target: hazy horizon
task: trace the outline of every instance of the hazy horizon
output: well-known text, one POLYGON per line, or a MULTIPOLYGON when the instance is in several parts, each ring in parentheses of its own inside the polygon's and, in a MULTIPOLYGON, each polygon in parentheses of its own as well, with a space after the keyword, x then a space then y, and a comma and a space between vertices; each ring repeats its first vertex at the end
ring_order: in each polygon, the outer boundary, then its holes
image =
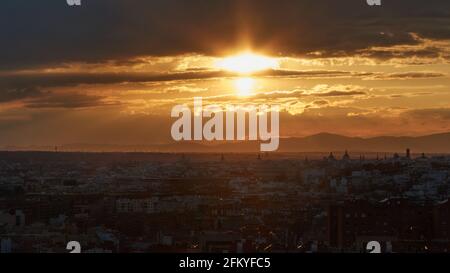
MULTIPOLYGON (((401 136, 381 136, 369 138, 351 137, 327 133, 321 133, 305 137, 288 137, 280 139, 280 144, 279 153, 318 153, 341 152, 347 151, 358 153, 394 153, 403 152, 407 149, 413 149, 413 153, 418 154, 426 153, 433 154, 445 154, 450 153, 450 133, 427 135, 417 137, 401 136)), ((0 151, 46 151, 69 152, 121 152, 168 153, 260 153, 259 148, 260 141, 250 141, 191 141, 179 142, 173 141, 166 143, 123 145, 111 143, 77 143, 58 145, 45 145, 15 146, 13 145, 0 147, 0 151)))

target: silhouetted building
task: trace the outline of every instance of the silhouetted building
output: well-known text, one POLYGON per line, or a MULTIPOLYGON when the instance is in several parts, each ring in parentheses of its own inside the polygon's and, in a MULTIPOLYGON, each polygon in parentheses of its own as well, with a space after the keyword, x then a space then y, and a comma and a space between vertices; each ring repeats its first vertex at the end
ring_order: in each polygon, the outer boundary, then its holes
POLYGON ((350 157, 347 150, 346 150, 344 155, 342 159, 342 160, 347 161, 351 160, 350 159, 350 157))

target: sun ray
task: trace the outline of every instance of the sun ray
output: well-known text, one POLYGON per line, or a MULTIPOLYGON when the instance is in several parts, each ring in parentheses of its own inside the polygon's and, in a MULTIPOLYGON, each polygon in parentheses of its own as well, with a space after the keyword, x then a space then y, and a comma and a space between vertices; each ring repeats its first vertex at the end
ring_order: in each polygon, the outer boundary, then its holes
POLYGON ((216 67, 225 70, 239 73, 244 74, 250 74, 258 71, 270 69, 275 69, 279 67, 279 63, 276 59, 264 56, 254 54, 249 52, 247 52, 234 56, 228 57, 221 60, 216 63, 216 67))

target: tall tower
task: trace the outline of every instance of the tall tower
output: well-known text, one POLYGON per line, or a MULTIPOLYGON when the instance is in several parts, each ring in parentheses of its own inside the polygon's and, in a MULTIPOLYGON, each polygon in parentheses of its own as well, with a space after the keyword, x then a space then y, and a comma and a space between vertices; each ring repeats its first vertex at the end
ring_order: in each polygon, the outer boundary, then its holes
POLYGON ((345 153, 342 159, 343 161, 347 161, 350 160, 350 157, 347 150, 345 150, 345 153))
POLYGON ((409 160, 411 158, 410 151, 409 147, 407 150, 406 148, 406 156, 409 160))

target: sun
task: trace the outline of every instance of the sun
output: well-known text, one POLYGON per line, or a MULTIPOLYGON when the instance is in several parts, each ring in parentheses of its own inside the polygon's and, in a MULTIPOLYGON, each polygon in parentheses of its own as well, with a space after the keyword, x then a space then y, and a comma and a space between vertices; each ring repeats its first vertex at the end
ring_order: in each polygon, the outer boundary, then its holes
POLYGON ((252 95, 255 83, 255 80, 251 78, 246 77, 244 78, 239 78, 235 80, 235 84, 237 93, 237 96, 242 97, 247 97, 252 95))
POLYGON ((225 58, 221 60, 216 63, 216 67, 229 71, 244 74, 249 74, 260 71, 270 69, 275 69, 279 67, 279 63, 276 59, 260 55, 257 55, 250 52, 246 52, 238 55, 225 58))

